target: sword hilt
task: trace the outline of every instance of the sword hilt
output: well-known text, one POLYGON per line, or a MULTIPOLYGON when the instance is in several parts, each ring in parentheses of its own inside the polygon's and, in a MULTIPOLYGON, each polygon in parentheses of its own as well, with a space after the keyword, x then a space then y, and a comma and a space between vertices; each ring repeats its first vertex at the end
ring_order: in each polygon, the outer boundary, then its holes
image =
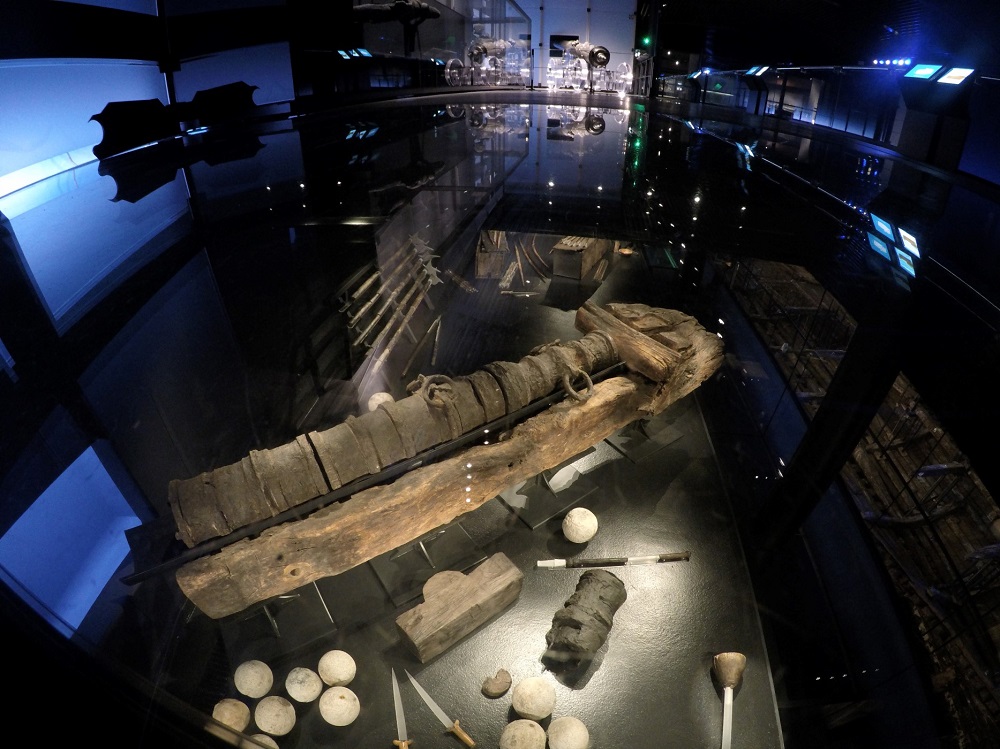
POLYGON ((412 740, 401 740, 397 739, 392 742, 398 749, 409 749, 412 740))
POLYGON ((470 749, 476 745, 475 741, 461 728, 457 719, 456 718, 453 725, 449 730, 455 734, 466 746, 470 747, 470 749))

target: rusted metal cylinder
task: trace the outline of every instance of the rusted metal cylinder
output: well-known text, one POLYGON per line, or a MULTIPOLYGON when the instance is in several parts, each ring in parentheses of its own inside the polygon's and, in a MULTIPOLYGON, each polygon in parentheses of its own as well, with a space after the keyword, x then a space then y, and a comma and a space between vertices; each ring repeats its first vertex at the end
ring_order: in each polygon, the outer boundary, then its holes
POLYGON ((516 363, 501 361, 491 363, 468 376, 453 379, 437 376, 437 389, 418 392, 347 420, 329 429, 301 435, 293 442, 270 450, 255 451, 238 463, 218 468, 190 479, 171 481, 168 500, 178 526, 177 537, 190 547, 275 516, 302 503, 330 492, 364 476, 373 474, 520 409, 562 387, 565 375, 574 380, 581 372, 592 373, 611 366, 619 360, 610 337, 593 331, 577 341, 545 345, 516 363))
POLYGON ((208 539, 226 535, 249 524, 269 518, 330 490, 329 484, 316 462, 310 441, 303 435, 292 442, 272 450, 254 451, 237 463, 221 467, 186 480, 170 482, 168 500, 178 528, 178 535, 189 547, 208 539))

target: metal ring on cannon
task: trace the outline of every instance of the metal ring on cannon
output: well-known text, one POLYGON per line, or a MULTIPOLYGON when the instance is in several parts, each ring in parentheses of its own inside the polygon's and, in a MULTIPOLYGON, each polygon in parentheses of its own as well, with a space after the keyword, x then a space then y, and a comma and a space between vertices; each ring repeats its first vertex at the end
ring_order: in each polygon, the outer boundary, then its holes
POLYGON ((451 397, 454 386, 453 380, 445 375, 435 374, 429 376, 419 375, 417 379, 406 387, 409 392, 420 395, 429 405, 439 408, 445 407, 445 401, 441 394, 451 397))
POLYGON ((585 393, 580 393, 574 389, 571 382, 569 373, 564 374, 562 378, 562 384, 565 391, 568 395, 579 402, 583 402, 589 399, 593 392, 593 383, 591 377, 586 371, 578 369, 575 374, 582 374, 585 380, 586 385, 586 389, 585 393))

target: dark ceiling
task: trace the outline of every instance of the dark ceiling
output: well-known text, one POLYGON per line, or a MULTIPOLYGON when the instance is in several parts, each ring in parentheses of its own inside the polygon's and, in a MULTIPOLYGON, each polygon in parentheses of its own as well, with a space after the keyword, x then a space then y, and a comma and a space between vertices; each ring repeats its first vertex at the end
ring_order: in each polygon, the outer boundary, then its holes
POLYGON ((750 3, 727 0, 711 3, 653 1, 640 8, 638 34, 645 33, 640 23, 644 17, 659 18, 657 43, 660 50, 674 49, 702 54, 705 66, 720 68, 737 68, 753 64, 844 65, 867 63, 880 55, 928 56, 946 62, 997 71, 1000 66, 1000 35, 1000 4, 986 0, 964 0, 960 3, 937 0, 772 0, 750 3))

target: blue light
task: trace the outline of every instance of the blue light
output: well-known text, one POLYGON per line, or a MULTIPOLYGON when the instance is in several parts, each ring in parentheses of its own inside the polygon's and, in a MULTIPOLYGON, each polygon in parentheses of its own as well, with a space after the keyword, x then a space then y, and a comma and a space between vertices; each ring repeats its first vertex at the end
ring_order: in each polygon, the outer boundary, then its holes
POLYGON ((14 370, 15 361, 6 348, 0 339, 0 363, 1 367, 13 381, 17 381, 17 377, 14 370))
POLYGON ((874 214, 870 214, 872 220, 875 228, 879 232, 887 238, 891 240, 895 240, 893 225, 889 222, 874 214))
POLYGON ((21 597, 67 638, 76 630, 129 553, 129 546, 124 531, 138 526, 140 522, 94 448, 90 447, 82 452, 40 495, 0 538, 0 567, 18 583, 15 589, 28 591, 21 597))
POLYGON ((882 239, 869 231, 868 236, 869 245, 872 249, 886 259, 891 261, 892 258, 888 244, 882 239))
POLYGON ((910 70, 903 76, 909 78, 916 78, 925 80, 934 76, 943 67, 939 65, 927 64, 921 64, 919 63, 910 70))
POLYGON ((900 266, 906 273, 912 277, 916 276, 915 266, 911 257, 906 252, 896 252, 896 258, 900 266))

